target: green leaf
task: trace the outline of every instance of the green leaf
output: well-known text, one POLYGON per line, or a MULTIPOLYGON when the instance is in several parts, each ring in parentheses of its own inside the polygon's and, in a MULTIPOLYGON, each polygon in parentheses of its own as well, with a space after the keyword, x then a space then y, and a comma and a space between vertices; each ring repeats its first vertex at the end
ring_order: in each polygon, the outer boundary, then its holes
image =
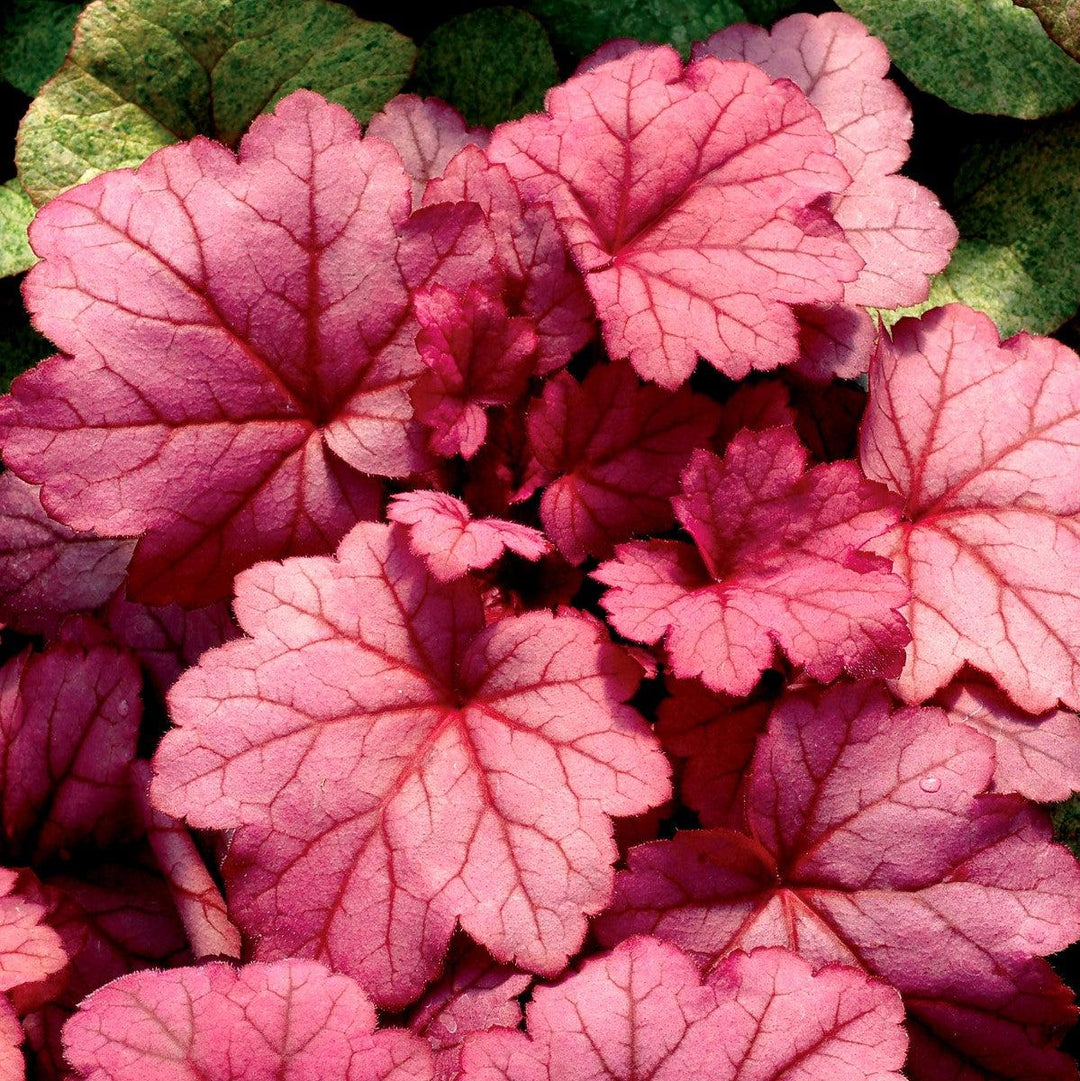
POLYGON ((934 280, 928 302, 915 308, 880 314, 890 324, 902 315, 913 314, 956 299, 989 314, 1007 336, 1021 330, 1049 335, 1065 322, 1080 308, 1080 127, 1080 117, 1074 116, 1044 123, 1015 140, 976 145, 969 150, 956 184, 956 199, 950 204, 962 238, 947 269, 934 280))
POLYGON ((865 23, 873 33, 884 40, 897 66, 919 87, 963 111, 1033 118, 1063 111, 1080 102, 1080 65, 1050 41, 1034 13, 1016 6, 1011 0, 837 0, 839 6, 865 23))
POLYGON ((1068 800, 1051 806, 1051 816, 1054 833, 1054 840, 1069 847, 1078 858, 1080 858, 1080 795, 1074 795, 1068 800))
POLYGON ((0 76, 31 98, 38 93, 43 83, 57 71, 72 43, 74 25, 84 3, 58 0, 10 0, 0 21, 0 76))
POLYGON ((740 0, 741 6, 745 9, 747 21, 759 25, 769 26, 775 21, 803 6, 802 0, 740 0))
POLYGON ((388 26, 359 19, 346 6, 321 0, 95 0, 80 17, 71 54, 31 106, 20 128, 16 157, 22 183, 36 206, 105 170, 138 164, 158 148, 202 133, 233 145, 254 117, 297 88, 308 87, 345 106, 364 122, 402 88, 416 56, 413 44, 388 26))
POLYGON ((686 59, 692 44, 731 24, 744 21, 767 22, 795 5, 788 0, 659 0, 529 0, 527 6, 546 26, 557 46, 577 61, 592 53, 601 45, 614 38, 631 38, 642 41, 673 44, 686 59))
POLYGON ((0 277, 21 273, 37 261, 27 239, 27 229, 35 213, 33 205, 17 180, 12 180, 0 186, 0 277))
POLYGON ((439 97, 459 109, 469 124, 489 127, 543 109, 545 91, 561 80, 549 40, 542 26, 530 14, 512 7, 484 8, 462 15, 436 28, 424 43, 417 62, 415 84, 421 94, 439 97))
POLYGON ((1036 14, 1049 36, 1062 48, 1075 58, 1080 59, 1080 0, 1015 0, 1022 6, 1030 9, 1036 14))

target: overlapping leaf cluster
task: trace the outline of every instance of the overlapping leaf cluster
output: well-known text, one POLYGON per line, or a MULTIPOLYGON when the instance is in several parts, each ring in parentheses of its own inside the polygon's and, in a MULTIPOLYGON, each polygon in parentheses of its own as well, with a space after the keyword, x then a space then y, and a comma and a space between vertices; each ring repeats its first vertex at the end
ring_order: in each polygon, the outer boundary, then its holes
MULTIPOLYGON (((339 79, 337 102, 288 82, 256 95, 236 66, 260 42, 229 4, 205 68, 212 135, 169 139, 139 167, 105 171, 44 203, 33 222, 25 304, 57 350, 0 399, 0 620, 32 640, 0 672, 0 1075, 88 1079, 322 1077, 378 1081, 572 1081, 576 1078, 853 1081, 1057 1081, 1076 1075, 1060 1044, 1077 1011, 1047 958, 1080 937, 1080 869, 1038 806, 1080 786, 1080 356, 1054 340, 1022 334, 1003 342, 989 318, 957 303, 882 330, 872 311, 922 303, 958 232, 931 192, 904 175, 911 116, 881 42, 840 12, 718 31, 683 60, 671 47, 612 41, 546 97, 545 110, 483 131, 442 102, 404 94, 371 116, 370 88, 339 79)), ((90 79, 102 95, 124 74, 79 65, 79 41, 38 110, 55 108, 62 86, 90 79)), ((358 39, 311 0, 293 12, 350 55, 358 39)), ((127 0, 109 0, 90 18, 116 18, 127 0)))

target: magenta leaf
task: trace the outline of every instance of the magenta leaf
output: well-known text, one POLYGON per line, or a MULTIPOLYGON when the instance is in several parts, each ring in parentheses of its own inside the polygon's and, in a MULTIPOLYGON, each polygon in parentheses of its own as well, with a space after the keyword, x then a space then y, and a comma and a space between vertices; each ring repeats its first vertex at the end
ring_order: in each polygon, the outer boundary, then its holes
POLYGON ((615 559, 600 566, 593 576, 611 588, 601 600, 615 629, 628 638, 650 644, 665 638, 673 672, 680 678, 699 677, 712 690, 733 695, 748 695, 779 648, 815 680, 828 683, 845 671, 855 675, 896 675, 909 636, 898 610, 905 602, 907 590, 884 561, 859 550, 894 525, 899 510, 884 488, 864 480, 853 462, 819 465, 807 471, 807 452, 791 429, 779 428, 760 433, 742 432, 733 438, 723 459, 705 451, 696 451, 682 477, 683 495, 673 500, 677 515, 695 543, 650 541, 619 546, 615 559))
POLYGON ((90 611, 105 603, 124 581, 134 543, 98 537, 94 533, 76 532, 48 517, 41 505, 39 490, 9 472, 0 475, 0 621, 24 632, 54 634, 66 615, 90 611))
POLYGON ((551 206, 544 202, 526 204, 505 167, 491 162, 483 152, 468 147, 451 161, 441 178, 427 186, 424 202, 425 207, 447 201, 468 200, 480 205, 495 236, 496 260, 503 277, 503 291, 512 315, 528 316, 537 334, 537 374, 546 375, 568 363, 574 353, 590 341, 594 332, 594 311, 580 274, 573 264, 551 206))
MULTIPOLYGON (((552 552, 526 563, 515 561, 504 564, 493 578, 488 576, 489 584, 482 595, 487 621, 492 622, 507 615, 517 615, 538 609, 559 610, 570 605, 571 614, 586 615, 581 611, 572 607, 573 601, 584 581, 584 574, 580 569, 571 565, 557 553, 552 552)), ((639 657, 631 648, 626 652, 637 661, 639 657)))
POLYGON ((641 386, 628 364, 610 364, 594 367, 580 384, 568 373, 561 373, 549 380, 540 399, 529 408, 528 441, 537 464, 537 479, 545 486, 539 513, 547 534, 566 558, 576 564, 590 556, 609 557, 615 544, 637 534, 663 530, 674 522, 670 499, 678 492, 678 479, 694 447, 706 445, 718 422, 718 410, 709 400, 684 388, 672 394, 654 386, 641 386))
POLYGON ((195 663, 204 652, 236 637, 238 633, 228 604, 223 601, 198 609, 186 609, 176 605, 152 607, 128 600, 118 593, 110 602, 104 613, 105 621, 116 640, 133 652, 150 675, 159 690, 164 693, 187 667, 195 663))
POLYGON ((863 265, 820 198, 843 190, 850 181, 818 113, 791 82, 773 82, 757 67, 707 58, 685 68, 672 48, 644 48, 578 75, 547 94, 548 115, 531 116, 497 129, 489 149, 492 159, 504 162, 531 200, 551 200, 603 324, 605 342, 613 358, 629 358, 640 375, 673 389, 689 377, 699 354, 730 377, 742 377, 752 368, 771 368, 797 359, 797 323, 790 305, 839 301, 863 265))
POLYGON ((73 528, 140 538, 132 562, 129 592, 144 603, 200 605, 229 596, 235 572, 262 558, 331 550, 353 523, 379 514, 380 485, 368 476, 405 476, 423 462, 408 389, 423 367, 414 343, 418 329, 411 296, 439 282, 451 286, 493 282, 492 242, 477 206, 441 205, 410 214, 410 180, 395 149, 379 139, 361 140, 358 125, 345 110, 299 90, 253 124, 236 155, 205 138, 163 149, 137 170, 108 173, 55 199, 34 223, 34 245, 42 257, 24 291, 36 323, 64 351, 19 379, 0 408, 6 463, 19 475, 42 486, 45 509, 73 528))
POLYGON ((262 564, 237 578, 236 615, 249 637, 210 652, 175 685, 168 699, 176 729, 165 736, 155 759, 152 799, 159 808, 198 827, 236 828, 226 867, 230 912, 244 931, 259 936, 259 956, 313 955, 358 978, 380 1004, 400 1006, 412 1000, 438 971, 456 921, 500 961, 547 974, 558 973, 585 937, 586 916, 602 909, 610 895, 616 853, 609 816, 638 814, 670 794, 667 763, 646 723, 624 703, 639 685, 639 670, 592 619, 542 612, 504 618, 485 628, 479 585, 468 579, 441 585, 409 549, 399 528, 361 523, 344 540, 336 556, 262 564))
POLYGON ((209 1081, 247 1081, 254 1078, 317 1077, 330 1081, 429 1081, 433 1076, 430 1051, 415 1035, 399 1030, 376 1031, 376 1012, 360 986, 347 976, 332 973, 316 962, 293 960, 272 964, 253 964, 237 969, 222 962, 164 972, 139 972, 124 977, 90 995, 64 1029, 64 1050, 78 1077, 90 1081, 144 1081, 148 1071, 209 1081))
POLYGON ((491 135, 482 128, 468 129, 460 113, 453 107, 435 98, 423 99, 413 94, 402 94, 392 99, 382 110, 371 118, 367 128, 367 135, 389 141, 398 151, 405 167, 413 181, 413 205, 420 207, 428 181, 440 177, 450 160, 466 145, 486 146, 491 135))
POLYGON ((81 878, 53 875, 41 893, 43 903, 48 903, 48 922, 57 930, 72 958, 61 991, 24 1020, 28 1050, 33 1057, 33 1075, 43 1081, 58 1081, 71 1075, 61 1049, 61 1029, 80 1001, 93 990, 118 977, 140 969, 191 963, 184 935, 165 884, 159 877, 136 864, 98 864, 81 878))
POLYGON ((418 294, 413 302, 421 329, 415 343, 428 370, 417 379, 410 391, 416 417, 432 430, 428 442, 431 451, 446 458, 458 454, 467 459, 472 458, 488 435, 485 407, 509 405, 524 395, 536 364, 537 336, 530 319, 510 316, 502 299, 472 285, 462 296, 439 286, 418 294))
POLYGON ((58 1001, 70 1007, 98 987, 126 973, 153 966, 158 968, 191 962, 184 934, 166 884, 156 872, 136 858, 124 863, 98 862, 79 877, 68 874, 50 876, 41 895, 49 902, 49 921, 71 947, 72 959, 67 983, 58 1001))
POLYGON ((495 410, 489 420, 487 441, 470 463, 463 485, 463 494, 470 507, 478 513, 497 516, 505 514, 512 505, 529 499, 541 485, 540 471, 528 444, 525 411, 520 409, 495 410))
POLYGON ((60 639, 41 654, 23 653, 0 669, 0 816, 3 828, 2 844, 10 859, 39 861, 57 855, 69 855, 71 849, 85 842, 104 844, 132 830, 127 787, 128 764, 134 759, 142 712, 141 680, 137 665, 126 652, 110 643, 103 630, 84 616, 66 625, 60 639))
POLYGON ((783 949, 731 956, 703 981, 688 958, 677 949, 651 938, 634 938, 608 954, 587 960, 580 971, 552 987, 537 988, 527 1010, 529 1035, 502 1030, 469 1038, 464 1051, 462 1081, 607 1081, 815 1081, 899 1081, 906 1048, 900 1004, 891 990, 852 970, 833 966, 814 974, 807 962, 783 949))
POLYGON ((0 997, 0 1077, 5 1081, 23 1081, 25 1074, 25 1062, 20 1047, 24 1038, 24 1034, 15 1011, 5 998, 0 997))
POLYGON ((435 1081, 459 1081, 462 1044, 467 1036, 494 1028, 517 1028, 524 1017, 518 999, 532 983, 532 977, 496 962, 483 950, 460 939, 448 956, 446 974, 432 985, 410 1013, 409 1028, 419 1036, 427 1040, 435 1056, 435 1081))
POLYGON ((768 701, 744 702, 714 693, 695 680, 668 680, 670 696, 660 704, 656 730, 663 746, 673 757, 685 760, 679 788, 682 801, 697 813, 702 825, 741 828, 744 817, 744 778, 753 757, 758 737, 764 729, 769 712, 768 701))
POLYGON ((905 997, 912 1040, 927 1064, 910 1076, 917 1081, 939 1081, 940 1077, 1041 1079, 1063 1077, 1064 1057, 1055 1049, 1074 1014, 1068 994, 1040 958, 1069 944, 1080 932, 1080 868, 1066 848, 1051 844, 1048 817, 1017 797, 984 795, 993 772, 993 742, 966 726, 950 724, 939 709, 895 708, 883 687, 865 683, 788 696, 774 712, 756 751, 747 783, 744 833, 724 829, 680 832, 673 841, 644 845, 631 851, 628 870, 618 876, 614 903, 597 924, 605 944, 645 932, 679 943, 708 971, 732 950, 785 944, 815 963, 854 963, 893 985, 905 997), (1002 1072, 996 1049, 1012 1041, 1008 1069, 1002 1072), (945 1069, 951 1058, 963 1067, 945 1069))
POLYGON ((1080 467, 1080 356, 1055 341, 1021 334, 1002 343, 988 317, 958 305, 952 305, 897 324, 891 338, 882 337, 871 371, 871 394, 861 438, 861 461, 868 477, 884 482, 904 500, 904 521, 874 546, 912 586, 907 614, 913 640, 896 687, 907 702, 922 702, 948 683, 965 662, 988 674, 1023 709, 1038 714, 1059 704, 1080 708, 1080 496, 1074 480, 1080 467))
POLYGON ((797 309, 800 327, 799 337, 800 355, 794 370, 812 382, 826 383, 834 379, 855 379, 867 372, 877 339, 877 326, 873 318, 863 309, 847 305, 805 306, 797 309))
POLYGON ((763 431, 775 427, 794 426, 795 414, 791 408, 788 388, 781 382, 769 379, 761 382, 740 384, 729 399, 724 404, 720 418, 720 424, 712 442, 714 448, 722 452, 741 429, 746 428, 752 431, 763 431))
POLYGON ((473 519, 467 505, 453 496, 435 491, 417 491, 394 496, 387 510, 388 519, 407 528, 411 550, 425 562, 430 572, 442 583, 465 576, 470 570, 488 567, 508 549, 528 560, 537 560, 552 548, 538 530, 516 523, 493 518, 473 519))
POLYGON ((218 957, 239 960, 242 943, 240 934, 229 918, 225 902, 189 832, 183 823, 152 807, 149 802, 149 790, 152 774, 148 763, 140 760, 133 763, 130 772, 132 792, 151 848, 169 886, 172 898, 185 930, 195 960, 218 957))
POLYGON ((1080 717, 1069 711, 1054 709, 1034 717, 1019 710, 995 686, 964 679, 951 685, 934 700, 943 707, 952 721, 969 725, 993 739, 995 743, 994 791, 1016 792, 1039 803, 1066 800, 1072 792, 1080 790, 1080 717))
POLYGON ((771 31, 741 24, 720 31, 694 51, 695 58, 708 56, 749 61, 776 79, 790 79, 802 89, 836 140, 836 153, 852 177, 852 185, 832 197, 829 205, 849 242, 866 263, 856 279, 845 285, 844 298, 848 304, 894 307, 919 303, 928 296, 930 276, 943 269, 957 240, 957 229, 932 192, 906 178, 893 175, 908 159, 912 112, 900 89, 888 79, 889 57, 883 42, 871 36, 859 20, 838 11, 816 16, 800 13, 777 22, 771 31))
POLYGON ((795 410, 795 427, 804 443, 810 450, 813 457, 820 461, 834 461, 857 457, 860 425, 864 414, 868 396, 863 387, 849 383, 834 383, 827 385, 812 382, 796 381, 790 385, 792 405, 795 410))

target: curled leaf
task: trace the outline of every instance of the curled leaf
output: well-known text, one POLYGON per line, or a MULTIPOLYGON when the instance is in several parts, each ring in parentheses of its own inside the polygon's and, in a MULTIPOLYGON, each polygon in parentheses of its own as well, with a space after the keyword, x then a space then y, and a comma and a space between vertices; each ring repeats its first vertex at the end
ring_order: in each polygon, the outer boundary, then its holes
POLYGON ((614 627, 630 639, 651 644, 665 638, 674 674, 681 678, 700 677, 709 689, 733 695, 748 695, 779 648, 814 678, 827 683, 843 672, 886 675, 898 673, 909 636, 899 612, 908 590, 883 561, 860 550, 894 525, 899 509, 883 488, 865 481, 853 463, 832 463, 807 470, 807 453, 791 428, 776 428, 759 434, 743 430, 731 440, 723 460, 706 451, 696 451, 682 476, 682 495, 674 499, 676 514, 695 542, 665 541, 632 542, 616 548, 615 559, 601 565, 593 576, 610 588, 601 601, 614 627))
POLYGON ((408 528, 410 548, 424 560, 432 574, 441 582, 463 577, 470 570, 488 567, 508 549, 529 560, 537 560, 552 548, 538 530, 517 523, 491 518, 473 519, 466 503, 444 493, 419 491, 395 496, 388 507, 387 518, 408 528))

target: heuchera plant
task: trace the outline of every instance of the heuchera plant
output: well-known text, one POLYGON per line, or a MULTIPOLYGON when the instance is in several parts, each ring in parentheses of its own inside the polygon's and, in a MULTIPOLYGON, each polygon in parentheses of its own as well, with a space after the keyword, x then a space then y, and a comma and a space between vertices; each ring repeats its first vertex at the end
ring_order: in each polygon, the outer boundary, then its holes
POLYGON ((482 131, 440 101, 397 97, 366 126, 313 91, 297 90, 253 122, 235 150, 200 136, 61 193, 35 216, 25 303, 58 352, 16 380, 0 406, 0 620, 37 641, 0 666, 0 1080, 43 1077, 470 1081, 1068 1081, 1076 1069, 1059 1045, 1077 1010, 1046 958, 1080 937, 1080 869, 1037 805, 1080 787, 1080 467, 1080 357, 1056 341, 1022 334, 1003 342, 989 318, 956 304, 882 328, 875 311, 924 301, 958 234, 931 192, 902 175, 912 123, 883 45, 847 14, 721 30, 683 59, 670 47, 614 41, 548 94, 544 111, 482 131))

